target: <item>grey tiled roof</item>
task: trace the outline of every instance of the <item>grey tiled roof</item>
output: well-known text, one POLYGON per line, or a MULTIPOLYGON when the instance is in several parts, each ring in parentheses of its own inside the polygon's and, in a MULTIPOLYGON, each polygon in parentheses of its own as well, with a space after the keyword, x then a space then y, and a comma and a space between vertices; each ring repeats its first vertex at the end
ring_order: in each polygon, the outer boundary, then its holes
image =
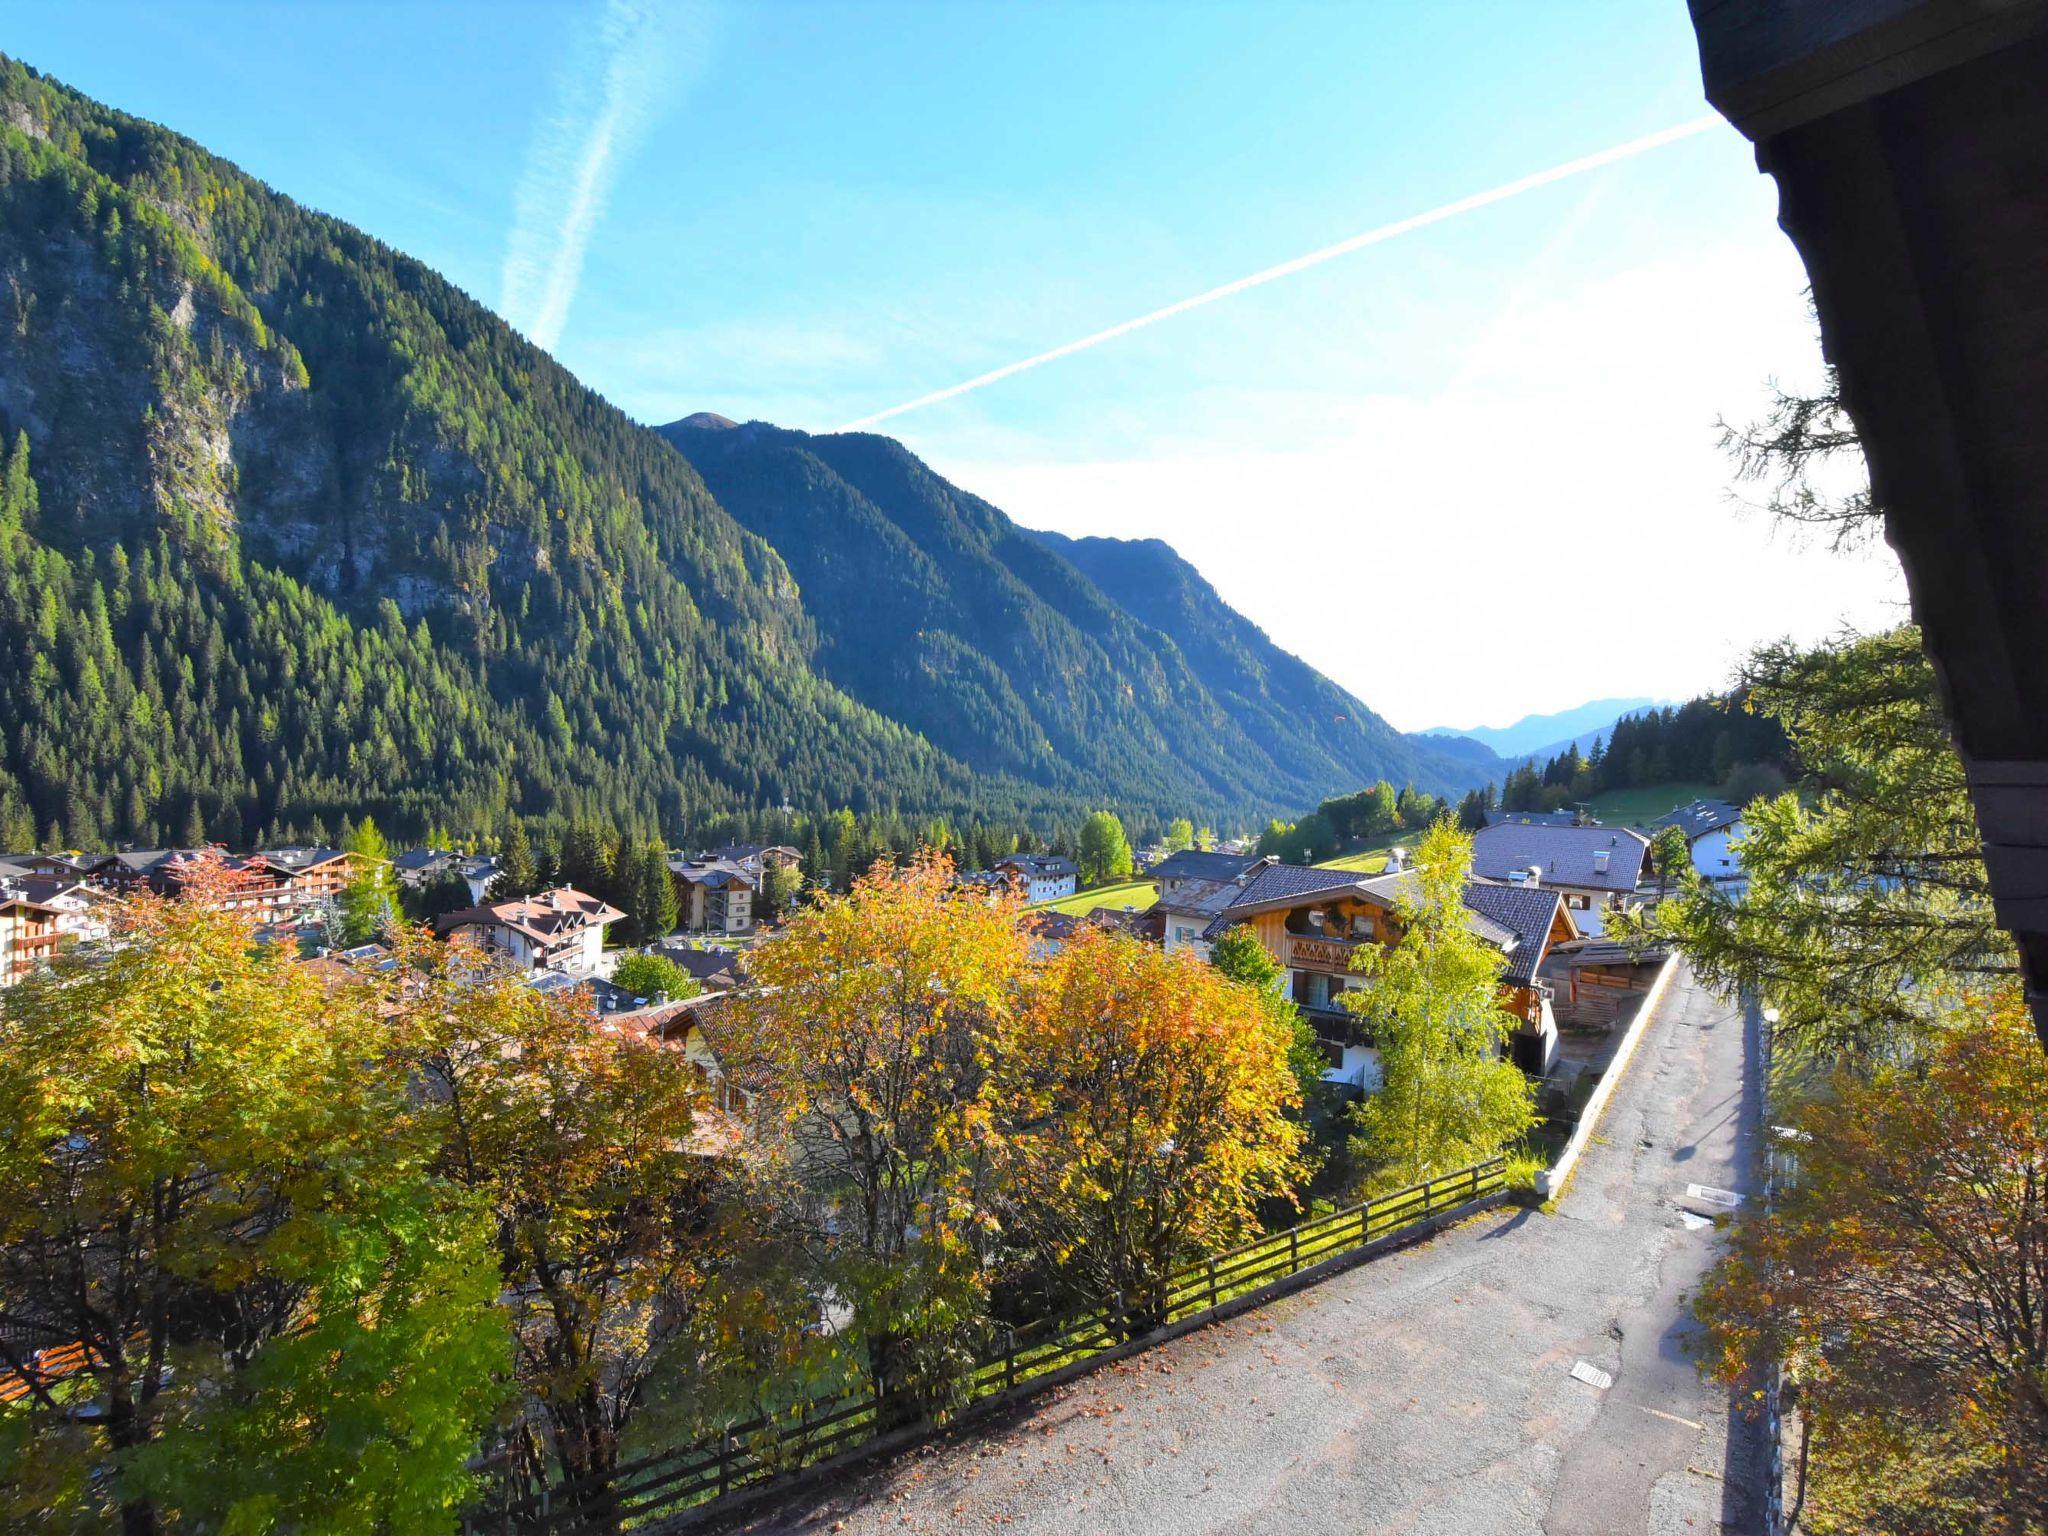
POLYGON ((1509 953, 1509 963, 1502 979, 1514 984, 1525 985, 1535 978, 1562 897, 1554 891, 1473 881, 1467 884, 1463 898, 1468 908, 1515 934, 1517 944, 1509 953))
POLYGON ((1258 861, 1256 854, 1231 854, 1190 849, 1184 849, 1172 854, 1153 867, 1147 874, 1155 880, 1194 880, 1206 882, 1233 881, 1258 861))
POLYGON ((1640 878, 1649 841, 1640 834, 1623 828, 1535 825, 1504 823, 1482 829, 1473 836, 1473 871, 1487 879, 1505 879, 1530 866, 1538 866, 1542 883, 1626 893, 1634 890, 1640 878), (1605 871, 1596 868, 1597 854, 1607 854, 1605 871))
POLYGON ((1161 894, 1150 910, 1155 912, 1185 916, 1214 916, 1233 904, 1242 894, 1242 888, 1233 880, 1192 880, 1180 885, 1171 896, 1161 894))
POLYGON ((1674 825, 1679 827, 1690 841, 1708 833, 1732 825, 1743 816, 1742 808, 1724 800, 1697 800, 1649 823, 1652 828, 1674 825))

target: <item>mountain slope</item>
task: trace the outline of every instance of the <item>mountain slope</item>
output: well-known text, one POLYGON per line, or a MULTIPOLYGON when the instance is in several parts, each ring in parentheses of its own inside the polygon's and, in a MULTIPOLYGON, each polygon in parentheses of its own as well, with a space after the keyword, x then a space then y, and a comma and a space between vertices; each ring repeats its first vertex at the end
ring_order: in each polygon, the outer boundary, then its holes
POLYGON ((1156 546, 1175 582, 1200 592, 1199 618, 1149 606, 1142 582, 1111 585, 1064 541, 1020 528, 993 506, 949 484, 892 439, 865 434, 815 436, 754 422, 738 429, 702 414, 663 428, 733 515, 784 555, 819 631, 818 668, 864 703, 912 725, 967 764, 1089 794, 1108 784, 1159 805, 1212 806, 1251 816, 1385 775, 1447 789, 1458 770, 1433 756, 1416 753, 1357 702, 1263 639, 1164 545, 1156 546))
POLYGON ((1589 746, 1594 735, 1610 733, 1615 720, 1661 702, 1651 698, 1598 699, 1560 712, 1528 715, 1504 727, 1432 728, 1419 734, 1429 736, 1463 737, 1481 743, 1501 757, 1511 760, 1531 755, 1551 755, 1563 750, 1575 740, 1589 746))
POLYGON ((1388 752, 1372 731, 1288 730, 1286 700, 1220 689, 1176 639, 1128 612, 1067 560, 882 437, 804 438, 702 416, 676 429, 735 499, 730 511, 671 442, 620 413, 437 274, 347 225, 297 205, 172 132, 101 106, 0 55, 0 842, 289 838, 372 812, 400 833, 487 826, 504 813, 607 819, 673 833, 729 810, 776 804, 1048 820, 1103 802, 1140 813, 1242 822, 1383 773, 1444 787, 1431 763, 1388 752))
POLYGON ((1398 785, 1409 782, 1438 793, 1471 786, 1501 766, 1491 753, 1447 750, 1396 731, 1359 700, 1300 659, 1276 646, 1259 627, 1227 605, 1200 572, 1163 541, 1068 536, 1038 531, 1031 536, 1062 554, 1126 611, 1175 640, 1198 677, 1265 750, 1314 774, 1327 774, 1342 789, 1384 778, 1398 785))
POLYGON ((670 828, 721 807, 780 802, 872 806, 1043 805, 1031 787, 980 782, 910 731, 856 704, 809 669, 815 634, 783 561, 723 512, 683 460, 434 273, 341 223, 301 208, 171 132, 113 112, 0 58, 0 434, 28 450, 10 526, 0 531, 0 821, 56 826, 65 837, 275 834, 371 809, 416 825, 443 815, 593 811, 670 828))

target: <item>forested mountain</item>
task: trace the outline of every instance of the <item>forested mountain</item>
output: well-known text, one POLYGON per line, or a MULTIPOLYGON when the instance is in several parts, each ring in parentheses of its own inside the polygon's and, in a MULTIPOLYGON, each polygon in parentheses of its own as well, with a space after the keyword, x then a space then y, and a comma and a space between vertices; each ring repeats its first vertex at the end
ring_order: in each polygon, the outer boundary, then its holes
POLYGON ((1440 793, 1499 772, 1504 766, 1492 752, 1466 743, 1440 743, 1397 732, 1371 709, 1299 658, 1281 649, 1256 625, 1226 604, 1200 572, 1163 541, 1070 536, 1036 531, 1031 536, 1063 555, 1115 602, 1174 641, 1204 685, 1257 744, 1280 761, 1297 763, 1316 780, 1335 786, 1375 777, 1440 793))
MULTIPOLYGON (((863 643, 849 585, 819 579, 819 552, 784 541, 804 591, 751 509, 737 522, 666 440, 623 415, 435 273, 343 223, 300 207, 176 134, 108 109, 0 57, 0 670, 0 845, 55 833, 67 840, 285 837, 370 811, 394 831, 493 826, 505 812, 567 819, 592 814, 672 834, 750 805, 1058 817, 1098 800, 1139 812, 1239 821, 1326 784, 1319 763, 1278 763, 1237 731, 1171 642, 1126 614, 1064 562, 881 438, 847 437, 774 466, 810 478, 849 534, 827 553, 892 594, 863 643), (887 633, 901 675, 959 682, 889 692, 861 652, 887 633), (922 592, 939 604, 921 629, 883 622, 922 592)), ((1390 771, 1361 760, 1342 779, 1390 771)))
POLYGON ((1123 546, 1112 540, 1070 541, 1020 528, 994 506, 946 482, 896 441, 867 434, 815 436, 758 422, 740 427, 704 412, 661 429, 694 464, 723 506, 788 561, 819 634, 817 668, 863 703, 917 728, 966 764, 1085 794, 1115 784, 1155 802, 1265 804, 1351 782, 1361 772, 1445 787, 1475 777, 1408 744, 1355 699, 1268 641, 1165 545, 1123 546), (1097 558, 1098 548, 1138 550, 1136 562, 1097 558))
POLYGON ((1501 757, 1512 760, 1531 755, 1546 756, 1561 752, 1576 742, 1584 750, 1589 749, 1595 735, 1605 736, 1619 718, 1659 704, 1657 699, 1643 697, 1594 700, 1563 711, 1525 716, 1505 727, 1433 727, 1420 734, 1431 737, 1462 738, 1480 743, 1501 757))

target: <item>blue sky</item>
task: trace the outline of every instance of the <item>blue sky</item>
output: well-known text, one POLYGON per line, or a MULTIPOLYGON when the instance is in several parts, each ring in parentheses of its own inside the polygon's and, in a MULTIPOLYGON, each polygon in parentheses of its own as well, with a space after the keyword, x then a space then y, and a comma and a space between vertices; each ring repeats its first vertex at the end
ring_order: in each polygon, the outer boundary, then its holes
MULTIPOLYGON (((824 431, 1380 225, 1698 116, 1704 109, 1682 0, 1476 4, 757 4, 120 5, 12 7, 0 47, 108 102, 184 131, 269 182, 418 256, 512 319, 618 404, 649 422, 704 408, 824 431)), ((1722 127, 1348 256, 891 422, 885 427, 952 477, 1038 527, 1171 540, 1253 619, 1403 726, 1492 723, 1606 694, 1678 695, 1717 684, 1750 642, 1896 618, 1900 587, 1886 557, 1846 561, 1794 547, 1732 503, 1713 423, 1754 410, 1766 378, 1808 381, 1818 368, 1797 260, 1775 227, 1773 191, 1732 129, 1722 127)))

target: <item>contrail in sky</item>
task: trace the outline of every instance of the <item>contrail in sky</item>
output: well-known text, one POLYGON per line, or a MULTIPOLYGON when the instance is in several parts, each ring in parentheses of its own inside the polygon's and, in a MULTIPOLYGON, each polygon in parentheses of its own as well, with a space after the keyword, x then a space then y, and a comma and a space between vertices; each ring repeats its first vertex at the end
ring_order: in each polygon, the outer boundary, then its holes
POLYGON ((1542 187, 1630 158, 1695 135, 1723 122, 1719 114, 1707 114, 1520 178, 1340 241, 1048 350, 847 423, 836 431, 856 431, 923 407, 951 399, 1050 362, 1074 355, 1154 324, 1306 270, 1351 253, 1542 187))
POLYGON ((578 288, 590 239, 608 204, 621 165, 654 118, 669 79, 666 16, 632 0, 605 0, 597 30, 581 37, 557 79, 555 108, 536 136, 516 193, 515 214, 501 271, 501 311, 541 348, 552 350, 560 337, 578 288))

